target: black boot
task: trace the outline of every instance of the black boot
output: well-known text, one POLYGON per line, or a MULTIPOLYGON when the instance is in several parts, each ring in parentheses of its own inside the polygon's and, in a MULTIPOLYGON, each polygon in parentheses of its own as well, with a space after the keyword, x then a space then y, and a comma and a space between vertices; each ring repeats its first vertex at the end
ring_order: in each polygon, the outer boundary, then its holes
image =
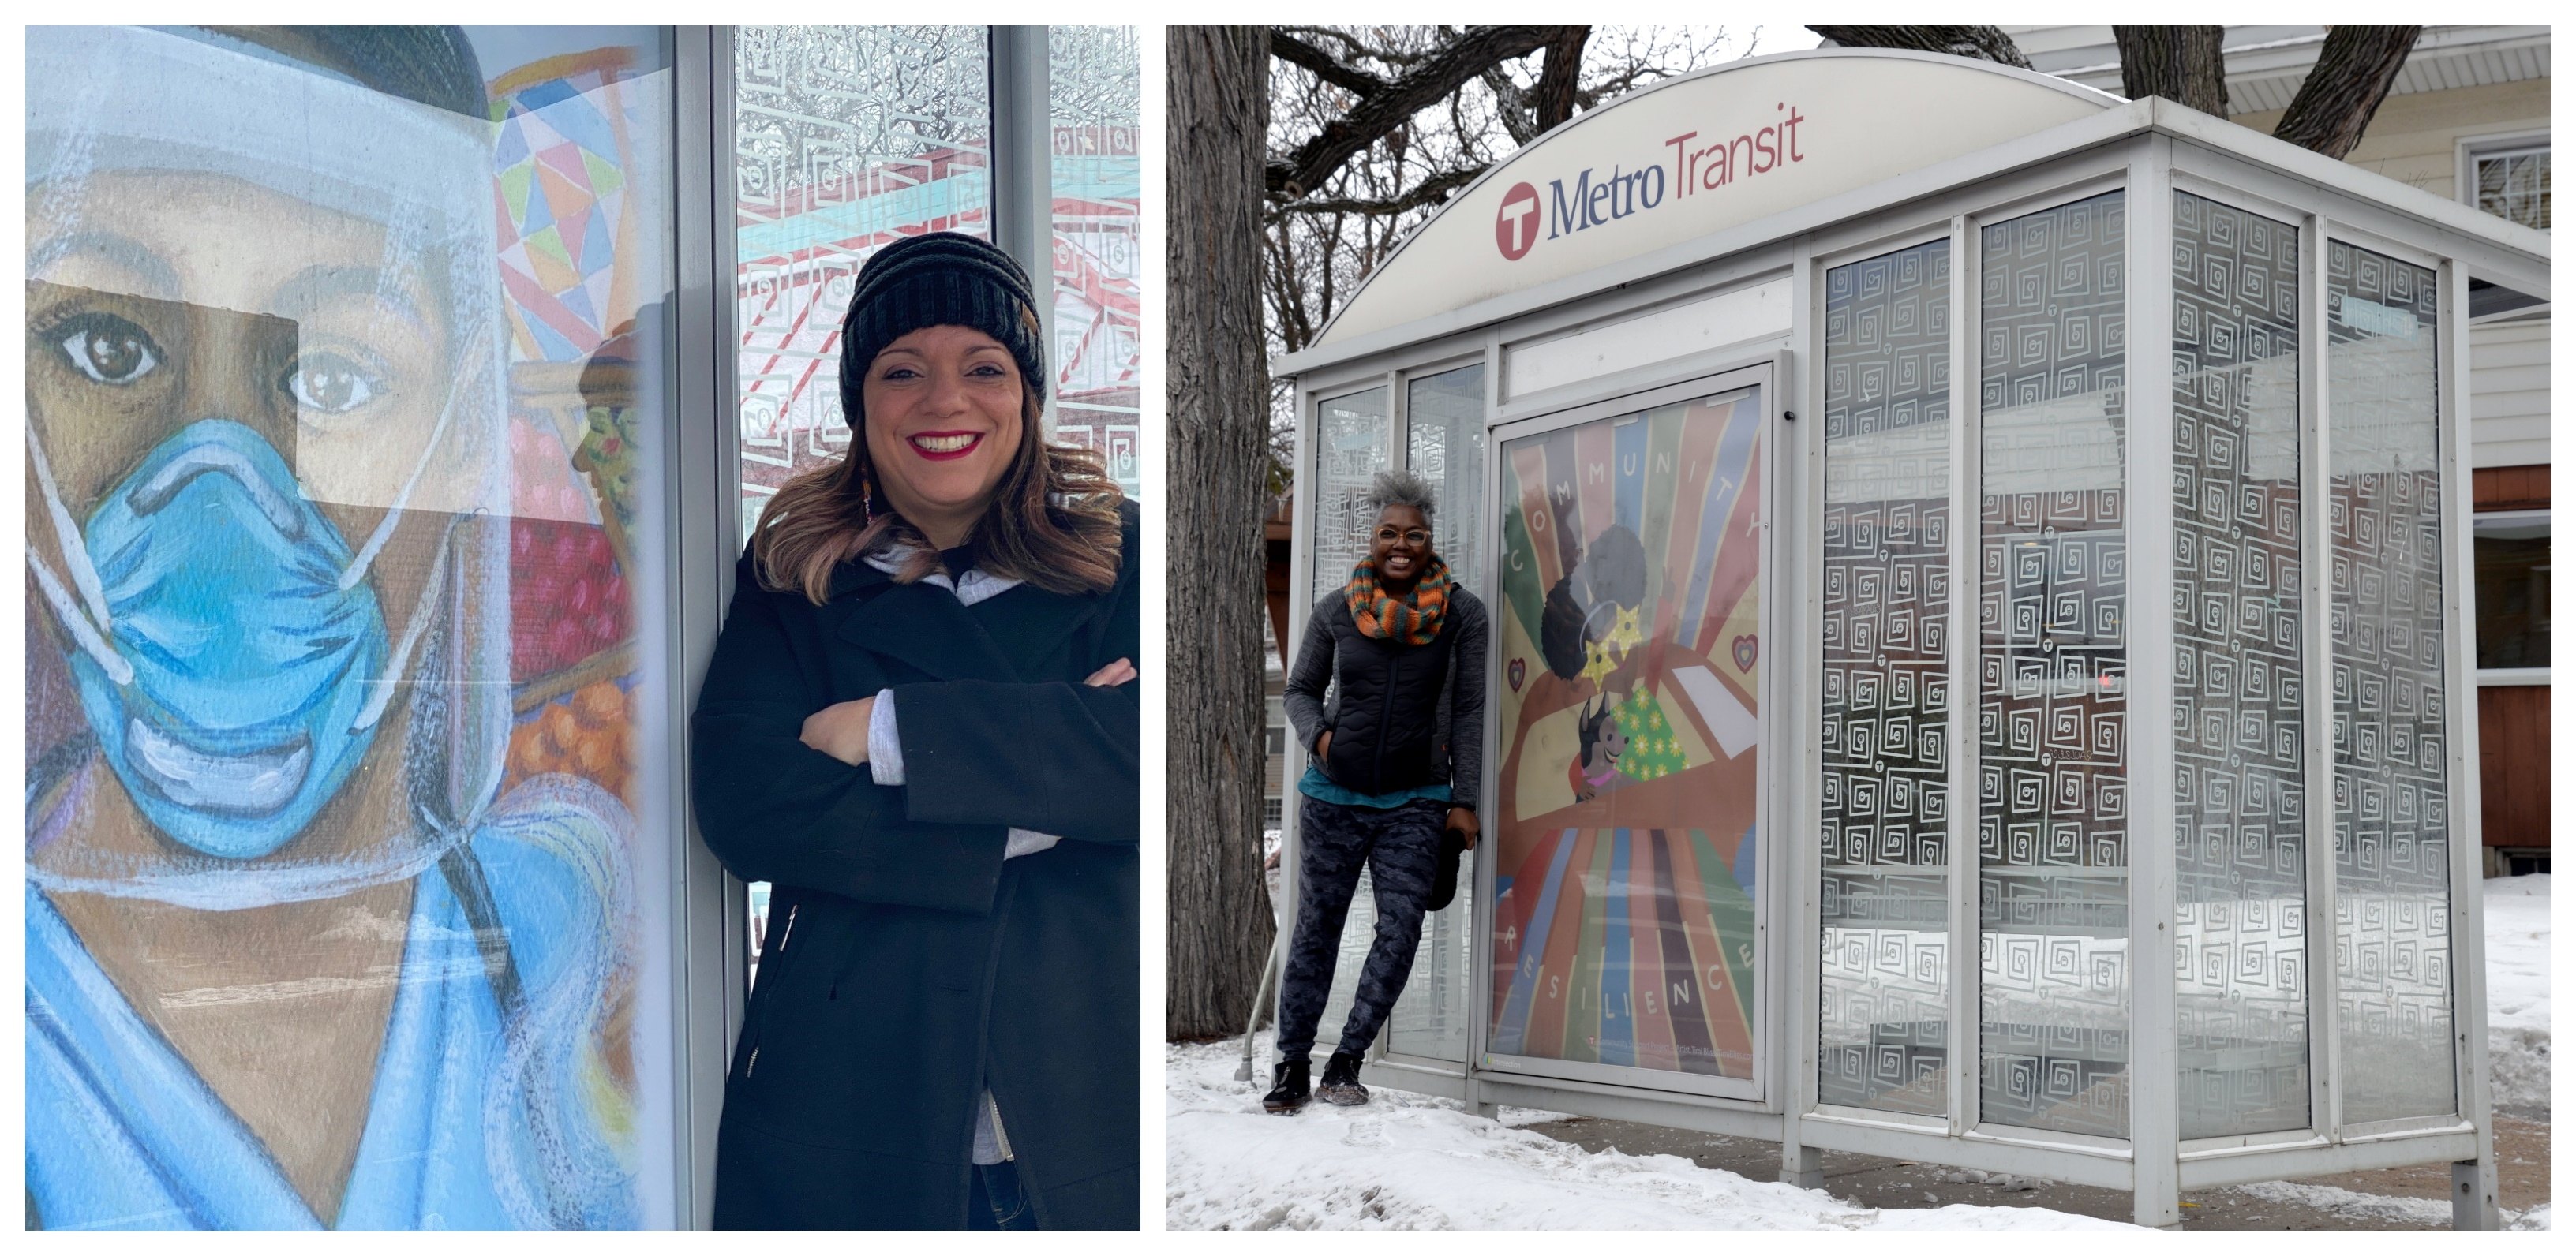
POLYGON ((1368 1090, 1359 1082, 1360 1057, 1338 1050, 1329 1060, 1317 1091, 1319 1097, 1335 1105, 1350 1106, 1364 1104, 1368 1101, 1368 1090))
POLYGON ((1308 1102, 1310 1096, 1309 1061, 1303 1058, 1278 1062, 1274 1067, 1274 1087, 1264 1096, 1263 1105, 1266 1112, 1284 1115, 1294 1114, 1308 1102))

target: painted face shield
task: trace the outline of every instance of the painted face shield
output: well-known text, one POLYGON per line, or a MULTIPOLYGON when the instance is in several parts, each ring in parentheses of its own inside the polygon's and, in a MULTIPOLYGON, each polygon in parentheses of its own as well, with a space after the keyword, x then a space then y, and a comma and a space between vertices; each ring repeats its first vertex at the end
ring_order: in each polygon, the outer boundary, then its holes
POLYGON ((30 877, 44 887, 226 907, 316 897, 419 872, 470 831, 497 791, 509 727, 507 433, 494 250, 490 123, 386 95, 220 35, 40 28, 29 32, 28 72, 52 87, 28 100, 30 877))

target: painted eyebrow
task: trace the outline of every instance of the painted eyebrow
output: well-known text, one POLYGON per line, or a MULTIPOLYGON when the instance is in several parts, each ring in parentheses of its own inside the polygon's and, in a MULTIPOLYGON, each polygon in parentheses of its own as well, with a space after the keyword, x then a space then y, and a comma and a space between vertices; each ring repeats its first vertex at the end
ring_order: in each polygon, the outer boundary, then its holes
POLYGON ((327 297, 358 296, 376 298, 391 306, 419 330, 427 331, 428 318, 405 284, 388 281, 394 278, 381 268, 317 263, 296 273, 277 288, 270 298, 276 313, 300 319, 308 317, 327 297))
POLYGON ((105 232, 69 232, 50 238, 30 251, 28 270, 31 276, 39 275, 61 261, 80 256, 93 257, 139 274, 145 291, 127 294, 176 301, 182 296, 179 274, 159 253, 131 237, 105 232))

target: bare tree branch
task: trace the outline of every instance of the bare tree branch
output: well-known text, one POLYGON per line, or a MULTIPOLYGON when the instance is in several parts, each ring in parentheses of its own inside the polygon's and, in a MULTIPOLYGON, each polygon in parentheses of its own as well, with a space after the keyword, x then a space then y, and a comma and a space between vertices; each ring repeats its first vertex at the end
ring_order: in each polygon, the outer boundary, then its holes
POLYGON ((1387 88, 1386 80, 1344 64, 1314 45, 1301 41, 1284 28, 1273 27, 1270 32, 1270 50, 1273 57, 1308 70, 1322 80, 1344 88, 1365 99, 1387 88))
POLYGON ((1928 25, 1882 26, 1842 26, 1808 25, 1808 29, 1842 46, 1927 51, 2001 63, 2025 69, 2033 68, 2009 35, 1996 26, 1952 26, 1928 25))
POLYGON ((1523 56, 1545 45, 1556 32, 1546 27, 1508 26, 1472 28, 1382 90, 1365 98, 1345 115, 1331 121, 1284 160, 1270 162, 1265 183, 1273 198, 1294 199, 1319 186, 1355 154, 1368 147, 1423 108, 1433 105, 1496 63, 1523 56))
POLYGON ((1441 172, 1395 197, 1372 200, 1348 198, 1312 198, 1279 206, 1270 211, 1269 218, 1274 221, 1287 214, 1315 214, 1334 213, 1386 217, 1445 202, 1452 193, 1472 182, 1489 167, 1483 162, 1475 165, 1441 172))
POLYGON ((2113 32, 2120 54, 2124 93, 2134 100, 2157 95, 2220 118, 2227 115, 2221 26, 2113 26, 2113 32))
POLYGON ((2388 93, 2423 27, 2417 26, 2338 26, 2330 28, 2316 61, 2276 127, 2274 136, 2341 161, 2357 146, 2374 114, 2388 93))

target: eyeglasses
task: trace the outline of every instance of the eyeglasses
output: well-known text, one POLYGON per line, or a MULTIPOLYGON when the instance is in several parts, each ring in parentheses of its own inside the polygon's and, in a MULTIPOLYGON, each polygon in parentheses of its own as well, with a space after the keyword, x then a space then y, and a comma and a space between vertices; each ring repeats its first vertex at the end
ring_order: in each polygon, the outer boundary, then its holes
POLYGON ((1374 535, 1377 543, 1392 543, 1401 540, 1413 546, 1427 546, 1432 538, 1428 532, 1420 529, 1398 530, 1390 526, 1379 528, 1374 535))

